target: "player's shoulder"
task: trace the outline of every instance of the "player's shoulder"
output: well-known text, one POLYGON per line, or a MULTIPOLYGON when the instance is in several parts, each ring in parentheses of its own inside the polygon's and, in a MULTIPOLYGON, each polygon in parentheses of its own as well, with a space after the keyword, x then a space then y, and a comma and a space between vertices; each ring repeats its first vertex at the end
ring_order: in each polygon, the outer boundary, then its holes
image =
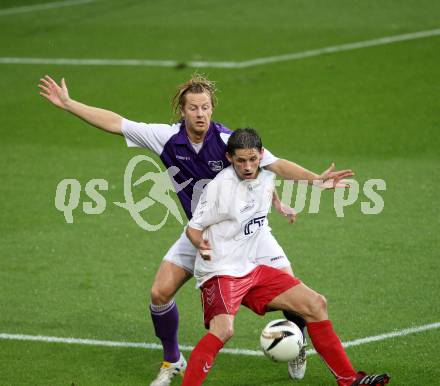
POLYGON ((179 122, 171 124, 163 123, 147 123, 139 121, 134 121, 124 118, 123 117, 122 124, 122 133, 138 133, 141 135, 151 136, 163 138, 169 138, 174 135, 178 133, 180 129, 181 123, 179 122))
POLYGON ((237 179, 235 171, 232 166, 232 164, 221 171, 217 174, 213 181, 217 181, 218 184, 227 180, 235 180, 237 179))
POLYGON ((214 129, 216 132, 220 137, 226 145, 230 135, 234 132, 228 128, 221 123, 217 122, 213 122, 213 125, 214 129))
POLYGON ((273 172, 262 167, 261 169, 260 167, 260 173, 259 173, 262 178, 269 179, 274 179, 276 176, 277 175, 273 172))
POLYGON ((215 130, 220 133, 228 134, 228 135, 232 134, 233 131, 226 127, 226 126, 219 122, 214 122, 213 120, 213 125, 215 130))
POLYGON ((149 127, 153 129, 174 130, 179 129, 180 127, 181 122, 171 123, 173 124, 161 123, 147 122, 131 120, 124 117, 122 120, 122 126, 127 128, 132 127, 149 127))

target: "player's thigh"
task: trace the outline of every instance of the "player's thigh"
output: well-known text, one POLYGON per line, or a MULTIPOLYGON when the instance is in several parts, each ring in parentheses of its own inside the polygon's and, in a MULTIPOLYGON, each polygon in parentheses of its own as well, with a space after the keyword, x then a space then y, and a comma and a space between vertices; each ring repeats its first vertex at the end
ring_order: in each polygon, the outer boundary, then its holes
POLYGON ((258 265, 266 265, 274 268, 281 269, 282 271, 293 275, 291 264, 282 248, 269 230, 264 230, 258 238, 257 253, 256 261, 258 265))
POLYGON ((285 273, 278 269, 264 265, 260 265, 251 272, 252 280, 252 284, 251 286, 243 298, 242 304, 249 308, 259 315, 264 315, 269 310, 274 310, 267 306, 275 298, 289 289, 301 283, 299 279, 285 273))
POLYGON ((196 249, 189 240, 184 231, 179 238, 171 247, 166 254, 157 272, 151 291, 151 297, 154 304, 165 304, 172 299, 172 298, 182 285, 192 277, 193 273, 196 253, 196 249))
POLYGON ((151 289, 151 299, 154 304, 166 304, 173 298, 175 294, 193 275, 181 267, 170 262, 163 260, 156 274, 154 282, 151 289))
POLYGON ((281 310, 292 311, 302 316, 307 322, 324 320, 328 318, 325 298, 320 294, 308 287, 303 283, 301 283, 285 291, 277 296, 268 303, 268 308, 281 310))

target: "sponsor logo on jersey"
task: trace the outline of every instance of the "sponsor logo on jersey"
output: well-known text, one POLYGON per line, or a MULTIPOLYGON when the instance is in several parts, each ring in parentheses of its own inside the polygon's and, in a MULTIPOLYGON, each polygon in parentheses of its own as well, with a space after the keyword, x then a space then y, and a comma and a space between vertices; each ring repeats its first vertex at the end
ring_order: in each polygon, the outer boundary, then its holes
POLYGON ((187 156, 176 155, 176 158, 180 160, 190 161, 191 159, 191 157, 187 156))
POLYGON ((254 218, 247 223, 244 228, 244 234, 247 235, 253 234, 255 231, 264 225, 264 221, 266 216, 262 216, 254 218))
POLYGON ((252 201, 248 203, 244 206, 241 208, 240 209, 240 213, 243 213, 251 209, 255 206, 255 202, 253 199, 252 201))
POLYGON ((215 172, 219 172, 224 169, 223 161, 221 160, 215 160, 213 161, 208 161, 208 165, 211 170, 215 172))

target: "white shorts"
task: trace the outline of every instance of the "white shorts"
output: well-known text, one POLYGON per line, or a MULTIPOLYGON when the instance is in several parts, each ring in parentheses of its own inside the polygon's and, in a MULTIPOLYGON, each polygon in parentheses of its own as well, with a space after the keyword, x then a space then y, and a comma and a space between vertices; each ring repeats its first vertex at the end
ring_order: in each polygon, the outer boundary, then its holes
MULTIPOLYGON (((269 229, 267 231, 263 231, 261 236, 258 239, 260 244, 257 249, 258 255, 256 259, 259 265, 265 265, 280 269, 290 266, 290 262, 286 257, 285 253, 272 234, 269 229)), ((196 254, 197 250, 196 249, 187 237, 185 231, 184 231, 176 242, 172 246, 166 254, 163 260, 168 261, 184 269, 193 275, 196 254)))

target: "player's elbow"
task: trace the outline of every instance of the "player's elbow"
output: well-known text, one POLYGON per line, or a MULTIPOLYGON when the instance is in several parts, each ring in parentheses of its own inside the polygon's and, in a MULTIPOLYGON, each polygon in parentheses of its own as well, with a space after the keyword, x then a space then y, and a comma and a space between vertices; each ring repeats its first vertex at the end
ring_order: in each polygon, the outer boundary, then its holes
POLYGON ((193 245, 197 247, 202 237, 201 236, 202 232, 198 230, 193 228, 188 225, 185 232, 186 232, 186 235, 193 245))
POLYGON ((194 237, 192 231, 194 230, 189 226, 187 226, 185 232, 188 239, 193 243, 193 241, 194 237))

